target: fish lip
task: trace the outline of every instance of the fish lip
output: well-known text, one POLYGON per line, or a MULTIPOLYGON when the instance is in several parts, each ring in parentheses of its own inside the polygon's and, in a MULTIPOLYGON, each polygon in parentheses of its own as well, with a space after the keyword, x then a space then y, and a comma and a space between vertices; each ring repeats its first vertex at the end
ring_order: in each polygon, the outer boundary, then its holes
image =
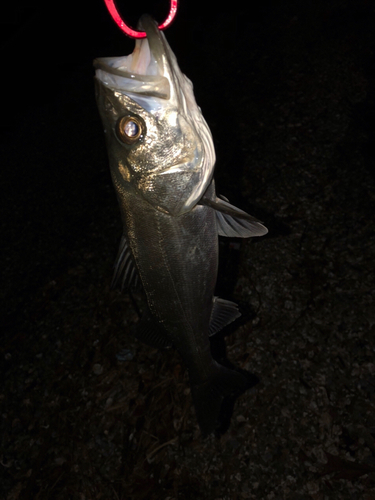
POLYGON ((112 60, 114 61, 119 58, 113 57, 103 57, 94 59, 93 63, 94 69, 99 69, 105 72, 113 75, 131 79, 134 80, 144 81, 152 83, 152 82, 159 81, 164 76, 160 75, 144 75, 133 72, 126 71, 112 66, 108 63, 112 60))
POLYGON ((140 19, 138 24, 138 28, 145 31, 147 36, 147 40, 151 51, 157 63, 158 67, 162 74, 164 73, 165 59, 166 54, 170 51, 170 49, 166 42, 164 35, 161 30, 159 30, 157 22, 148 14, 143 14, 140 19))
POLYGON ((138 29, 146 32, 149 49, 153 55, 157 64, 160 74, 158 75, 150 75, 123 70, 112 66, 111 63, 117 61, 120 57, 102 57, 94 59, 93 64, 96 69, 100 69, 111 74, 136 80, 147 81, 152 82, 163 77, 164 60, 164 56, 167 50, 166 44, 155 20, 148 14, 141 15, 138 25, 138 29))
POLYGON ((170 68, 171 56, 170 54, 171 50, 165 39, 164 35, 159 29, 157 24, 152 17, 146 14, 142 16, 138 24, 138 29, 145 31, 147 35, 146 39, 137 40, 135 48, 132 53, 127 56, 104 57, 94 59, 93 64, 96 70, 96 77, 103 85, 107 86, 113 90, 126 94, 130 93, 134 95, 154 97, 169 101, 171 96, 172 76, 173 71, 170 68))

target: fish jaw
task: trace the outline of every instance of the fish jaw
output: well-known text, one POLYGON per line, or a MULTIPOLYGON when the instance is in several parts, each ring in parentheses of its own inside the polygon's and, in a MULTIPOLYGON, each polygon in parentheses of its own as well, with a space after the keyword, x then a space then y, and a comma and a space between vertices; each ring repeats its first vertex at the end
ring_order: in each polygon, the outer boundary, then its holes
POLYGON ((196 103, 191 82, 179 69, 177 61, 164 36, 152 19, 147 16, 142 18, 142 28, 147 32, 147 38, 136 42, 134 53, 126 57, 114 58, 104 58, 96 60, 97 101, 107 138, 112 175, 119 181, 122 175, 123 181, 130 184, 122 188, 127 189, 130 185, 156 209, 173 216, 179 216, 191 210, 199 201, 211 182, 216 158, 211 133, 196 103), (141 118, 145 129, 138 142, 130 147, 119 140, 117 126, 120 119, 127 114, 141 118))

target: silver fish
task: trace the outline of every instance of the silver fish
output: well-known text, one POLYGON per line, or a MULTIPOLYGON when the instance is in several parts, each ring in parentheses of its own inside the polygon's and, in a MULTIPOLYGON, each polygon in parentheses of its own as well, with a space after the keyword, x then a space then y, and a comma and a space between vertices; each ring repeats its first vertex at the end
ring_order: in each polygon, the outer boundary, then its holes
POLYGON ((195 100, 192 83, 180 70, 176 58, 162 33, 153 19, 146 15, 141 18, 140 28, 146 31, 147 38, 136 41, 134 52, 128 56, 95 59, 97 103, 104 128, 111 172, 121 212, 124 231, 115 268, 114 280, 128 290, 141 284, 146 295, 149 310, 143 315, 135 335, 145 343, 161 348, 172 346, 178 350, 187 365, 193 400, 199 425, 204 435, 213 432, 219 424, 220 409, 225 398, 241 392, 248 386, 248 380, 240 372, 220 366, 211 356, 209 337, 240 316, 237 305, 214 296, 218 265, 218 235, 233 237, 262 236, 268 231, 258 220, 233 206, 224 198, 216 197, 213 177, 215 154, 211 133, 195 100))

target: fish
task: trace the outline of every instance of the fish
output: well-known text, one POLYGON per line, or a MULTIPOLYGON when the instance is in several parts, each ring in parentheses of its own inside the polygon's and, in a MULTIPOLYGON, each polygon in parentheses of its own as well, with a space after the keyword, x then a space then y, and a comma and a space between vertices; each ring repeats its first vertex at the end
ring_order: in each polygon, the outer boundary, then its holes
POLYGON ((225 367, 213 359, 210 349, 210 338, 241 315, 235 303, 215 296, 218 267, 218 236, 246 238, 267 234, 267 228, 254 217, 235 207, 224 197, 216 196, 214 180, 215 153, 212 135, 199 107, 196 102, 191 81, 181 72, 177 60, 164 35, 150 15, 142 15, 138 28, 146 32, 146 38, 137 40, 132 54, 119 57, 102 57, 94 60, 97 104, 104 130, 111 174, 119 205, 123 224, 123 232, 115 265, 113 282, 125 290, 143 289, 148 304, 133 334, 141 341, 156 348, 174 348, 179 352, 187 368, 192 398, 198 423, 203 436, 215 432, 220 425, 220 416, 225 399, 241 393, 248 388, 248 379, 238 369, 225 367))

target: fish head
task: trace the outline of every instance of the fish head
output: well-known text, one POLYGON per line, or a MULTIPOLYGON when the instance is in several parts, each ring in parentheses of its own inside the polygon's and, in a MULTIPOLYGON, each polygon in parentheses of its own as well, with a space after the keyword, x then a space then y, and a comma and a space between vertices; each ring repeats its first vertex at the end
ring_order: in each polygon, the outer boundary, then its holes
POLYGON ((146 31, 148 38, 137 40, 134 51, 130 56, 97 59, 94 63, 96 70, 97 101, 105 132, 112 176, 119 198, 126 190, 133 189, 156 209, 174 216, 178 216, 189 211, 197 204, 211 182, 215 161, 215 154, 211 133, 195 100, 192 83, 180 70, 175 56, 157 25, 150 16, 142 16, 140 27, 146 31))

